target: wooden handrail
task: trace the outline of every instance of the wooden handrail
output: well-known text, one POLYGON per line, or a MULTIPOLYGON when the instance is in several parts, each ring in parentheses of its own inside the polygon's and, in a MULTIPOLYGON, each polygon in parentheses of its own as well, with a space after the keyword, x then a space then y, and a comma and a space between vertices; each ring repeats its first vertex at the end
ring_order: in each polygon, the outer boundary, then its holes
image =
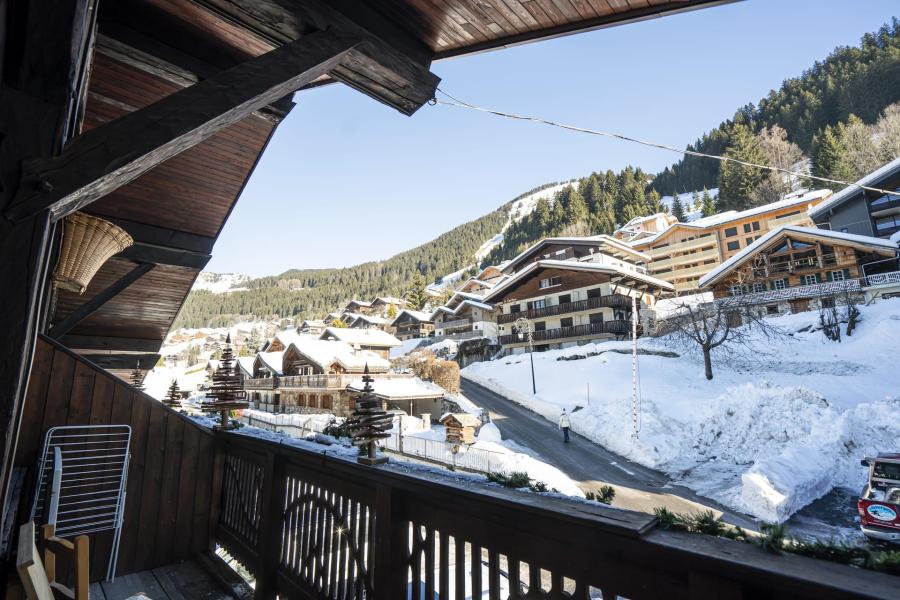
POLYGON ((348 460, 237 433, 217 432, 224 459, 220 515, 214 539, 257 577, 257 598, 290 597, 397 599, 424 590, 426 598, 450 598, 450 576, 456 589, 490 590, 490 598, 499 598, 502 578, 514 599, 522 598, 522 586, 551 588, 550 597, 563 597, 561 583, 565 577, 574 582, 574 598, 590 598, 589 588, 602 590, 604 597, 653 598, 748 598, 781 596, 796 598, 888 598, 895 594, 897 580, 890 576, 795 556, 776 556, 747 543, 662 530, 651 515, 469 482, 464 487, 387 468, 364 467, 348 460), (528 581, 522 581, 522 563, 528 566, 528 581), (482 581, 482 564, 487 564, 486 579, 482 581))

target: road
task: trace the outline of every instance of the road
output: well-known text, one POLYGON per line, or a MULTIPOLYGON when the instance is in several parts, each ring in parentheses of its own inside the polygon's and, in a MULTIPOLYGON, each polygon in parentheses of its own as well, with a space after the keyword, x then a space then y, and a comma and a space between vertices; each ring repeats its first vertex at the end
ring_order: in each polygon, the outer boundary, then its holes
MULTIPOLYGON (((725 522, 753 531, 759 531, 759 522, 752 517, 732 510, 683 486, 674 483, 663 473, 630 461, 579 435, 572 433, 570 444, 564 444, 557 426, 543 417, 482 386, 463 379, 461 383, 463 393, 474 403, 490 412, 493 421, 505 439, 510 439, 536 452, 542 460, 558 468, 587 491, 597 490, 601 485, 611 485, 617 490, 613 506, 651 513, 655 507, 663 506, 674 512, 695 512, 710 509, 725 522)), ((836 487, 832 492, 805 507, 785 523, 792 534, 821 539, 840 539, 850 542, 865 541, 858 529, 855 506, 855 492, 836 487)))
POLYGON ((557 426, 543 417, 482 386, 463 379, 461 385, 463 393, 474 403, 490 412, 491 417, 504 439, 510 439, 535 451, 543 460, 559 469, 576 482, 585 491, 597 490, 601 485, 612 485, 616 490, 613 506, 651 513, 655 507, 665 507, 673 512, 688 513, 711 510, 728 523, 756 531, 759 525, 752 517, 738 513, 710 499, 702 497, 686 487, 673 484, 665 474, 630 461, 577 434, 571 433, 569 444, 563 444, 557 426))

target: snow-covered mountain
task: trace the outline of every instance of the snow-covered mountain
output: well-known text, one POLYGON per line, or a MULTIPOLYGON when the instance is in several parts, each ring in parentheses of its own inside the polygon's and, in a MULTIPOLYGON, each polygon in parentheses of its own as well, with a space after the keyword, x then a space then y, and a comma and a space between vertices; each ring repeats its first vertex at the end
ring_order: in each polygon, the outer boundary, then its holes
POLYGON ((241 284, 246 283, 251 278, 247 275, 236 273, 216 273, 204 271, 196 278, 192 291, 205 290, 215 293, 222 293, 232 291, 238 291, 242 289, 241 284))

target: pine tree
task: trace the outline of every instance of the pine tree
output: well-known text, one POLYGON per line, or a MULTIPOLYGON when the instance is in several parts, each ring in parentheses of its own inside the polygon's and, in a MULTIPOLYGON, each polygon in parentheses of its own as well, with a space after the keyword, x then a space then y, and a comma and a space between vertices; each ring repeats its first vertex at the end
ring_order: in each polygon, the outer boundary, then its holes
MULTIPOLYGON (((843 143, 838 129, 827 126, 813 139, 812 162, 812 174, 821 177, 846 181, 852 181, 854 178, 851 164, 848 157, 847 150, 843 143)), ((815 183, 834 190, 842 189, 843 185, 835 183, 819 182, 815 183)))
POLYGON ((695 212, 702 209, 702 201, 699 193, 695 189, 692 193, 692 197, 691 212, 695 212))
POLYGON ((406 295, 407 307, 411 310, 421 310, 426 305, 428 298, 426 291, 426 287, 424 278, 420 271, 415 273, 412 282, 412 286, 406 295))
POLYGON ((165 397, 162 402, 169 407, 176 410, 181 408, 181 398, 178 386, 177 381, 174 377, 165 397))
POLYGON ((222 352, 219 365, 212 377, 212 384, 203 406, 206 411, 220 414, 220 428, 225 429, 230 429, 229 416, 231 411, 245 408, 249 406, 246 400, 246 393, 243 389, 243 383, 239 373, 237 372, 229 334, 226 339, 222 352))
POLYGON ((589 219, 589 211, 587 203, 581 194, 572 187, 568 194, 566 225, 587 224, 589 219))
POLYGON ((133 388, 142 392, 146 390, 143 384, 144 375, 141 366, 142 362, 138 360, 135 368, 131 373, 130 378, 130 382, 133 388))
POLYGON ((647 210, 647 214, 654 214, 667 211, 665 207, 662 203, 660 194, 655 189, 651 189, 646 196, 647 210))
POLYGON ((388 307, 386 314, 388 319, 392 320, 393 321, 397 316, 397 309, 396 305, 392 304, 391 303, 388 307))
POLYGON ((701 199, 701 213, 703 217, 707 217, 716 214, 716 208, 715 203, 711 195, 708 190, 704 187, 701 199))
POLYGON ((682 223, 686 221, 686 216, 685 211, 679 196, 677 192, 673 192, 673 198, 671 207, 672 209, 672 215, 676 218, 678 222, 682 222, 682 223))
MULTIPOLYGON (((751 195, 767 176, 767 171, 757 168, 744 166, 730 161, 725 161, 720 164, 719 189, 720 208, 727 209, 743 210, 751 206, 752 202, 751 195)), ((729 145, 724 155, 733 159, 756 164, 764 164, 766 159, 757 139, 748 126, 741 124, 736 124, 732 129, 729 145)))

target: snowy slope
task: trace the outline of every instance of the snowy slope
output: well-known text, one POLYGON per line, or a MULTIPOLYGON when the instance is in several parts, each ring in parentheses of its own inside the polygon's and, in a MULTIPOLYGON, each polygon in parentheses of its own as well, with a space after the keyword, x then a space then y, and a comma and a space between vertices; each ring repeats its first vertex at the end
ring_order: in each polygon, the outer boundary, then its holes
POLYGON ((240 285, 246 282, 251 278, 247 275, 236 273, 215 273, 203 271, 198 276, 192 288, 193 291, 200 290, 207 290, 213 293, 223 293, 229 291, 238 291, 245 288, 241 288, 240 285))
MULTIPOLYGON (((702 210, 693 210, 694 203, 693 192, 676 194, 685 209, 686 218, 686 222, 690 222, 702 218, 702 210)), ((672 211, 672 205, 674 201, 674 196, 663 196, 660 200, 662 204, 666 207, 670 214, 672 211)), ((713 188, 708 190, 709 193, 714 200, 718 197, 718 188, 713 188)), ((697 191, 698 195, 702 200, 702 191, 697 191)))
MULTIPOLYGON (((896 342, 900 337, 900 298, 861 308, 863 319, 853 336, 838 343, 828 341, 815 328, 818 313, 793 314, 772 320, 795 335, 774 345, 759 339, 749 357, 727 366, 714 361, 715 380, 705 380, 701 357, 685 353, 677 358, 643 354, 639 359, 640 391, 638 438, 632 438, 631 367, 628 342, 608 342, 534 354, 538 394, 531 396, 528 357, 514 356, 468 366, 462 376, 493 388, 555 421, 561 408, 584 407, 571 415, 574 429, 615 452, 647 466, 656 467, 700 493, 766 520, 781 521, 836 486, 860 489, 866 475, 858 460, 879 451, 900 451, 900 373, 896 365, 896 342), (577 360, 557 360, 578 355, 585 357, 577 360)), ((657 339, 640 339, 640 348, 672 350, 657 339)))

